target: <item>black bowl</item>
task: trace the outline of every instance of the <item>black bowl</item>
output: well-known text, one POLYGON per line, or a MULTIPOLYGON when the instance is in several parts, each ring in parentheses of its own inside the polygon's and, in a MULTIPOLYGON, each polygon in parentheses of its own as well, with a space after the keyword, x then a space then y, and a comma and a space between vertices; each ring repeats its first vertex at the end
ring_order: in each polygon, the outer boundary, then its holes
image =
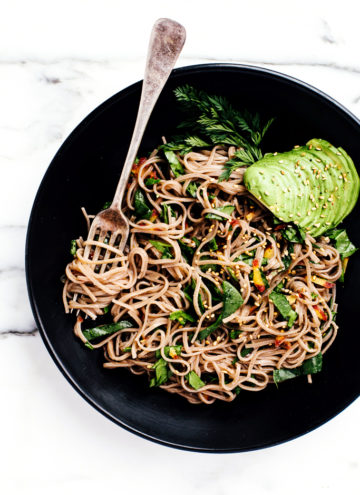
MULTIPOLYGON (((232 404, 219 402, 210 406, 189 404, 185 399, 148 387, 147 380, 124 370, 106 370, 102 368, 102 351, 89 352, 73 334, 74 315, 65 315, 61 299, 62 285, 60 278, 71 257, 69 253, 69 240, 87 234, 79 207, 85 206, 89 212, 97 213, 105 201, 112 198, 130 140, 138 106, 141 82, 137 82, 109 99, 90 114, 73 132, 61 147, 48 169, 37 193, 29 224, 26 251, 26 269, 29 294, 35 318, 46 347, 60 370, 77 391, 94 407, 119 425, 150 440, 178 448, 211 452, 239 452, 274 445, 310 431, 336 415, 359 396, 358 366, 359 332, 359 303, 360 257, 356 255, 350 260, 345 287, 338 291, 340 335, 324 358, 323 372, 314 376, 312 386, 303 377, 280 384, 279 389, 272 385, 260 393, 242 392, 232 404)), ((288 150, 295 144, 302 144, 312 137, 320 137, 344 148, 356 162, 360 164, 360 123, 352 114, 325 94, 295 79, 269 70, 237 65, 213 64, 187 67, 174 70, 155 108, 142 143, 142 150, 153 150, 164 134, 169 136, 181 117, 177 111, 172 90, 179 85, 188 83, 216 94, 223 94, 236 104, 258 111, 265 117, 276 116, 276 120, 266 138, 265 151, 288 150)), ((345 223, 353 242, 360 246, 360 231, 355 210, 345 223)))

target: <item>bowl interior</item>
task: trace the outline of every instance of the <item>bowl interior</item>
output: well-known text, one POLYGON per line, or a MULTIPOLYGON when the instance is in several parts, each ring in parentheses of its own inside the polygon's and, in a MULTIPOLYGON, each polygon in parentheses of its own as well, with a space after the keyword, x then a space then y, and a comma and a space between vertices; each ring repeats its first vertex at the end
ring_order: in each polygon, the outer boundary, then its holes
MULTIPOLYGON (((209 451, 242 451, 276 444, 307 432, 335 415, 350 403, 359 394, 357 355, 359 336, 357 328, 358 302, 357 284, 360 277, 360 258, 356 253, 350 261, 345 286, 338 293, 339 311, 337 319, 340 326, 339 335, 324 359, 323 371, 314 377, 312 386, 303 377, 283 383, 278 387, 270 386, 260 393, 242 392, 233 403, 216 403, 211 406, 193 406, 184 399, 156 389, 149 389, 146 378, 132 375, 128 370, 103 370, 102 365, 102 351, 88 351, 73 334, 74 315, 65 315, 61 299, 62 285, 60 278, 71 257, 69 250, 70 239, 87 234, 80 207, 85 206, 88 212, 97 213, 105 202, 112 198, 131 136, 142 84, 136 83, 108 100, 88 116, 67 139, 53 160, 44 178, 35 201, 29 225, 27 247, 27 273, 29 292, 34 312, 45 342, 56 363, 75 388, 94 406, 114 421, 148 438, 177 447, 209 451)), ((333 101, 315 90, 290 78, 266 70, 240 66, 209 65, 184 68, 174 71, 156 106, 144 137, 141 149, 146 152, 154 149, 164 135, 169 137, 182 118, 176 107, 172 89, 181 84, 191 84, 210 92, 228 97, 235 105, 257 111, 265 118, 275 115, 276 119, 264 142, 263 151, 284 151, 315 137, 326 139, 347 151, 356 163, 360 163, 360 127, 355 118, 333 101)), ((357 217, 358 205, 345 222, 353 242, 360 247, 360 231, 357 217)))

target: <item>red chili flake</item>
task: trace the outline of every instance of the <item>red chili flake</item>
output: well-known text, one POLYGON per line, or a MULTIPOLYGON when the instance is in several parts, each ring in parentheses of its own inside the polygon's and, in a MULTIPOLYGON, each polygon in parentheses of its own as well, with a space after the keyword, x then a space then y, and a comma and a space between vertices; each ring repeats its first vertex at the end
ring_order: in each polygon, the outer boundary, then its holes
POLYGON ((84 321, 82 317, 80 316, 78 316, 77 319, 78 322, 82 323, 84 321))
POLYGON ((276 231, 281 230, 286 228, 286 224, 280 224, 274 227, 274 231, 276 231))
POLYGON ((336 285, 334 283, 326 282, 324 284, 325 289, 326 288, 332 288, 336 285))
POLYGON ((252 266, 255 267, 259 267, 259 261, 258 259, 254 259, 252 263, 252 266))
POLYGON ((230 221, 231 226, 237 225, 241 224, 240 223, 238 219, 234 219, 230 221))

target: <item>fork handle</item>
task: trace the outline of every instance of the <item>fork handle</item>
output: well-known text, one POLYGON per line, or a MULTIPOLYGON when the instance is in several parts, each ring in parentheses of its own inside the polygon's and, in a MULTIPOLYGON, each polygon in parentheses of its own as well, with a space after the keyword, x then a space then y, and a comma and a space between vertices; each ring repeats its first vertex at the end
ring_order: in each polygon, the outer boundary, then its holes
POLYGON ((111 207, 121 210, 122 200, 127 182, 147 124, 152 111, 159 96, 172 70, 184 44, 186 35, 185 29, 181 24, 169 19, 163 18, 157 20, 153 27, 150 39, 141 96, 137 117, 132 137, 121 175, 116 190, 111 207))

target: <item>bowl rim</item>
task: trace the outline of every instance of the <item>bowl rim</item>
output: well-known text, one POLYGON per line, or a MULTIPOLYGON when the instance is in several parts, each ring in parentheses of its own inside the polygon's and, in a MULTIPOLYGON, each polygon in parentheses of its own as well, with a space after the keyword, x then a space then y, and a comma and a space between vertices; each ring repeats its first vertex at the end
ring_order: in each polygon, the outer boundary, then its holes
MULTIPOLYGON (((122 89, 101 103, 79 122, 61 144, 48 166, 40 183, 33 201, 28 223, 25 246, 25 271, 28 296, 33 315, 40 335, 45 346, 55 364, 65 378, 81 397, 96 410, 114 423, 128 431, 142 438, 161 445, 187 451, 201 453, 235 453, 246 452, 273 447, 300 437, 314 430, 337 416, 360 396, 356 391, 337 408, 337 413, 332 411, 326 417, 312 423, 305 431, 281 438, 276 441, 268 441, 252 447, 222 449, 216 448, 211 449, 179 444, 174 442, 166 441, 146 433, 127 424, 110 413, 88 394, 86 390, 80 386, 67 369, 47 335, 46 326, 42 321, 34 292, 33 282, 30 275, 30 259, 29 250, 31 239, 31 233, 39 197, 44 184, 54 161, 64 148, 72 144, 73 140, 77 138, 78 133, 82 133, 92 120, 97 117, 117 100, 122 99, 137 91, 142 83, 142 79, 122 89)), ((339 111, 344 116, 358 126, 360 131, 360 120, 342 104, 326 93, 314 86, 290 75, 264 67, 246 64, 215 62, 182 66, 174 69, 169 78, 180 75, 197 73, 215 69, 221 71, 233 70, 262 75, 272 79, 281 80, 293 86, 300 87, 310 93, 315 94, 339 111)))

